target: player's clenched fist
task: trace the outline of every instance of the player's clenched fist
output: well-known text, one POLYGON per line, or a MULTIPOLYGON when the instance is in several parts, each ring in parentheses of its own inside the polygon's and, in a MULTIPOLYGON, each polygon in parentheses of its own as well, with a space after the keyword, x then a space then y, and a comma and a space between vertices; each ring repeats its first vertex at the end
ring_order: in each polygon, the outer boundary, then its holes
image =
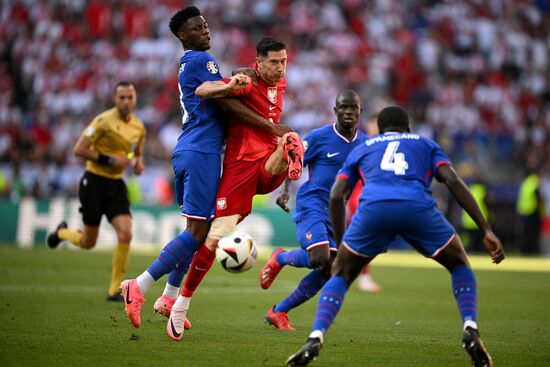
POLYGON ((229 84, 232 88, 233 91, 237 91, 242 89, 251 83, 251 78, 248 76, 244 74, 237 74, 233 76, 232 76, 229 84))

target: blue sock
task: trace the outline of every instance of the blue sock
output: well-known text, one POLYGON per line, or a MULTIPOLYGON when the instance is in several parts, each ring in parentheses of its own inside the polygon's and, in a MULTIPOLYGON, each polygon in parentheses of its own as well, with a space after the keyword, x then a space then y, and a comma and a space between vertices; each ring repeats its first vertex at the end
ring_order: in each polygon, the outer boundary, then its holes
POLYGON ((296 249, 298 250, 287 251, 283 252, 277 255, 277 261, 282 265, 289 265, 300 268, 303 267, 310 267, 309 252, 303 249, 296 249))
POLYGON ((314 322, 311 331, 320 330, 324 333, 328 331, 342 305, 344 298, 349 286, 343 278, 339 276, 335 276, 328 280, 324 287, 322 289, 320 294, 314 322))
POLYGON ((463 322, 469 320, 477 322, 477 289, 475 277, 473 271, 469 267, 463 266, 459 266, 453 270, 451 274, 452 280, 452 288, 463 322))
POLYGON ((168 278, 167 283, 175 287, 179 288, 182 282, 183 278, 187 273, 193 258, 194 257, 189 257, 184 263, 180 264, 178 264, 176 268, 170 272, 168 278))
POLYGON ((296 289, 285 299, 274 307, 274 312, 287 312, 305 302, 317 294, 318 292, 328 280, 317 268, 305 276, 301 281, 296 289))
POLYGON ((194 256, 192 255, 197 251, 200 246, 188 231, 184 231, 165 246, 161 251, 159 256, 147 270, 156 281, 162 276, 174 270, 178 264, 183 263, 194 256))

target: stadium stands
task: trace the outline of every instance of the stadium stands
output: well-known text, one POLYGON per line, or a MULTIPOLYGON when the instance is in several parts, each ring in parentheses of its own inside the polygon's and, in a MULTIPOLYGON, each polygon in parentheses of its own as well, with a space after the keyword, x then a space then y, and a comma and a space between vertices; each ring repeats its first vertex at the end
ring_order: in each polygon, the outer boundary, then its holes
MULTIPOLYGON (((274 34, 288 42, 290 53, 287 96, 283 121, 301 133, 325 124, 332 119, 332 106, 337 91, 345 87, 355 88, 367 102, 365 120, 375 101, 383 98, 407 107, 414 119, 415 129, 436 139, 450 154, 455 163, 465 162, 476 166, 493 185, 517 185, 526 157, 534 154, 548 169, 550 152, 550 3, 544 0, 530 1, 381 1, 352 0, 342 1, 203 0, 196 3, 208 17, 213 34, 213 52, 221 66, 222 74, 228 75, 232 68, 253 63, 255 41, 264 34, 274 34)), ((169 159, 180 124, 176 77, 180 46, 169 32, 167 21, 182 2, 171 0, 149 2, 142 0, 61 0, 53 1, 9 0, 3 2, 0 13, 0 160, 3 174, 0 187, 3 196, 33 195, 40 198, 56 195, 76 195, 82 164, 72 156, 71 149, 84 125, 109 104, 113 85, 120 79, 128 79, 136 84, 139 94, 137 113, 148 126, 147 158, 148 170, 140 180, 145 202, 155 203, 160 200, 154 183, 171 175, 169 159)))

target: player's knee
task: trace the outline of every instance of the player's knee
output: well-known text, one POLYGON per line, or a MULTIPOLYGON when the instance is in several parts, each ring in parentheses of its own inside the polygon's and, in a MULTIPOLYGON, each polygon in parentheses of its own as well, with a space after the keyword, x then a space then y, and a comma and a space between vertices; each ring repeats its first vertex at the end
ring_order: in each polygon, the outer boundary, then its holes
POLYGON ((209 232, 207 238, 220 241, 219 240, 234 231, 238 222, 240 218, 240 214, 235 214, 228 216, 215 218, 212 224, 209 232))
POLYGON ((318 247, 309 252, 309 256, 310 264, 311 268, 320 268, 325 266, 329 263, 330 257, 330 252, 328 248, 328 246, 321 246, 323 247, 318 247))
POLYGON ((459 237, 455 236, 452 241, 447 247, 435 257, 433 259, 442 265, 451 273, 455 268, 460 267, 470 267, 466 252, 459 237))
POLYGON ((330 259, 325 265, 319 268, 320 273, 324 278, 329 279, 331 275, 331 271, 332 259, 330 259))
POLYGON ((82 238, 80 242, 80 247, 83 249, 91 249, 95 247, 96 241, 92 239, 88 239, 82 238))
POLYGON ((132 237, 132 231, 129 229, 123 229, 125 230, 120 230, 117 234, 118 239, 119 243, 124 243, 128 244, 131 243, 132 237))
POLYGON ((204 221, 194 220, 188 218, 187 223, 187 230, 196 241, 198 243, 204 243, 207 235, 210 228, 209 222, 204 221))

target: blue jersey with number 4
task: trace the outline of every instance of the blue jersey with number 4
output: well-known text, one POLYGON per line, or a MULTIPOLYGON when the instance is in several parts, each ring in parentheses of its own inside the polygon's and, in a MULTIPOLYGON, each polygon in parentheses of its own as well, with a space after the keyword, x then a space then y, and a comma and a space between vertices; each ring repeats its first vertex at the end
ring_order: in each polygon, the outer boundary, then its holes
POLYGON ((365 183, 360 199, 360 206, 381 201, 396 201, 403 200, 416 202, 417 207, 431 207, 436 204, 431 194, 430 184, 438 167, 444 164, 450 164, 450 161, 439 145, 431 140, 412 133, 395 133, 389 132, 368 139, 349 155, 339 175, 347 179, 352 188, 359 178, 365 183))
POLYGON ((348 140, 337 131, 336 124, 331 124, 314 130, 307 134, 304 140, 304 145, 306 149, 304 157, 304 166, 308 165, 309 176, 308 180, 301 186, 297 193, 295 213, 293 219, 297 222, 314 211, 329 222, 328 208, 329 196, 331 188, 338 172, 351 151, 362 143, 367 138, 365 134, 358 130, 352 140, 348 140))
POLYGON ((181 59, 178 78, 180 97, 180 104, 182 115, 182 132, 178 139, 174 152, 189 150, 205 153, 221 154, 225 138, 225 129, 221 121, 220 112, 213 99, 203 99, 195 95, 196 88, 206 81, 216 81, 222 79, 217 63, 211 55, 203 51, 188 50, 181 59))

